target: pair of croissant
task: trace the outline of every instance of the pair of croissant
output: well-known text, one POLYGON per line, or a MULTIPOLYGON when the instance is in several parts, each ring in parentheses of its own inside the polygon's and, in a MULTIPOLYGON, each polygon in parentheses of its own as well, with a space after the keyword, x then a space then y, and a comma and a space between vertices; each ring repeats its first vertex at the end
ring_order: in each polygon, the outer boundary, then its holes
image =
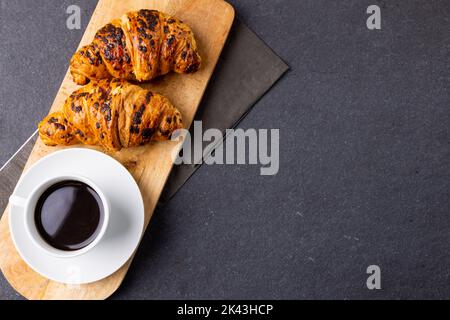
POLYGON ((178 73, 194 73, 200 68, 201 61, 193 33, 188 26, 176 18, 154 10, 142 10, 126 13, 122 18, 115 20, 98 30, 92 43, 79 49, 71 59, 70 72, 75 82, 80 85, 86 85, 72 94, 66 101, 61 111, 50 114, 39 124, 39 134, 45 145, 71 145, 76 144, 99 145, 108 150, 115 150, 142 145, 154 140, 167 140, 175 130, 183 127, 181 114, 165 97, 131 84, 127 80, 141 82, 151 80, 158 76, 174 71, 178 73))

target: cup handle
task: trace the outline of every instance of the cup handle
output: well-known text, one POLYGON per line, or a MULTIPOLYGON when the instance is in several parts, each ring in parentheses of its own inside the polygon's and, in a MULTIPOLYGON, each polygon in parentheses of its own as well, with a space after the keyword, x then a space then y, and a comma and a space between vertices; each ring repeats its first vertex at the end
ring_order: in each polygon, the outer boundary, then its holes
POLYGON ((24 198, 12 195, 9 199, 10 204, 24 208, 26 205, 26 199, 24 198))

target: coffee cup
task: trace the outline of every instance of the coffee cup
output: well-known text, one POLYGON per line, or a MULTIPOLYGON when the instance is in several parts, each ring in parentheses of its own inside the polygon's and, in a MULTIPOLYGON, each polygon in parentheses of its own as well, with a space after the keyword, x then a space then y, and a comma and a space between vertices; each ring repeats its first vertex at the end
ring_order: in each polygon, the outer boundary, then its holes
POLYGON ((50 255, 62 258, 69 258, 84 254, 91 250, 101 241, 105 234, 108 226, 110 214, 110 204, 108 198, 96 184, 88 178, 78 175, 65 175, 46 180, 35 187, 27 197, 21 197, 17 195, 12 195, 9 200, 11 205, 22 207, 25 218, 25 229, 32 242, 50 255))

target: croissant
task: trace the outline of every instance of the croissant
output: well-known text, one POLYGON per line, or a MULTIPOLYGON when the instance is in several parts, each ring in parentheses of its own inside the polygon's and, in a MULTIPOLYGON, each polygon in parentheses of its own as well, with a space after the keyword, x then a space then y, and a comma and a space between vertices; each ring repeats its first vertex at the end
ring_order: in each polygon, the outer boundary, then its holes
POLYGON ((169 15, 153 10, 143 10, 130 12, 106 25, 97 32, 92 43, 81 48, 72 58, 70 64, 71 75, 76 83, 80 85, 85 85, 91 80, 96 80, 108 78, 117 78, 141 82, 150 80, 173 71, 180 73, 194 73, 200 68, 201 58, 197 50, 197 45, 192 30, 181 21, 169 15))
POLYGON ((71 94, 64 104, 62 110, 50 114, 38 124, 40 138, 47 145, 72 145, 77 144, 100 145, 107 150, 112 151, 135 146, 143 145, 153 140, 160 141, 169 139, 174 131, 183 127, 181 113, 163 96, 144 89, 120 79, 106 79, 96 82, 92 82, 71 94))

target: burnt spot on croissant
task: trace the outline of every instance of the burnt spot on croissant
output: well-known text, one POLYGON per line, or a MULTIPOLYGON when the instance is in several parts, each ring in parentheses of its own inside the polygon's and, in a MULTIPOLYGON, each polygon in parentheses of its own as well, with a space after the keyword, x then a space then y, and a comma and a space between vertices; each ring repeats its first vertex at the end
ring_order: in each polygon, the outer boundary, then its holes
POLYGON ((100 139, 102 139, 103 141, 104 137, 104 133, 102 132, 100 135, 100 139))
POLYGON ((159 130, 161 134, 162 135, 166 137, 167 137, 172 133, 170 132, 172 131, 168 130, 161 129, 159 130))
POLYGON ((96 110, 100 109, 99 108, 99 103, 97 102, 95 102, 94 105, 93 105, 96 110))
POLYGON ((142 131, 142 137, 146 140, 150 139, 153 135, 154 134, 154 130, 150 128, 147 128, 142 131))
POLYGON ((169 125, 170 123, 171 125, 172 119, 169 115, 166 119, 166 121, 169 125))
POLYGON ((102 40, 105 44, 108 43, 108 38, 116 38, 116 33, 118 33, 120 28, 115 27, 113 24, 109 23, 99 30, 96 36, 98 38, 102 40))
POLYGON ((150 91, 149 90, 146 94, 145 99, 146 104, 149 104, 153 95, 154 94, 150 91))
POLYGON ((51 117, 48 121, 48 124, 52 124, 58 122, 58 121, 55 117, 51 117))
POLYGON ((110 108, 111 101, 109 98, 108 101, 104 102, 100 110, 104 115, 105 116, 105 120, 109 122, 110 120, 111 122, 111 106, 110 108))
POLYGON ((85 136, 83 132, 79 129, 78 128, 75 132, 76 135, 78 135, 83 138, 85 136))
POLYGON ((109 102, 105 102, 102 106, 101 111, 102 112, 104 113, 108 111, 109 109, 110 111, 110 107, 109 102))
POLYGON ((110 50, 106 50, 104 53, 105 58, 109 61, 113 59, 114 58, 110 50))
POLYGON ((187 52, 185 51, 183 51, 181 55, 181 58, 184 60, 186 60, 187 52))
POLYGON ((131 126, 130 129, 130 133, 133 134, 139 134, 140 131, 138 126, 131 126))
POLYGON ((186 73, 193 73, 198 71, 200 66, 200 64, 198 63, 192 63, 194 64, 190 64, 186 69, 186 73))
POLYGON ((96 128, 99 129, 100 129, 101 126, 99 122, 96 122, 96 128))
POLYGON ((104 114, 104 117, 107 122, 111 121, 111 108, 108 106, 104 106, 103 105, 102 110, 104 114))
POLYGON ((98 88, 100 95, 99 99, 101 100, 105 100, 107 96, 107 93, 105 89, 101 87, 99 87, 99 90, 98 88))
POLYGON ((133 124, 138 125, 142 123, 142 117, 145 110, 145 106, 146 105, 142 104, 139 109, 133 116, 133 124))
POLYGON ((156 27, 158 24, 159 20, 159 16, 157 11, 153 10, 141 9, 138 13, 138 15, 141 19, 138 20, 145 20, 145 22, 143 21, 145 25, 145 27, 151 30, 151 31, 155 31, 156 27))
POLYGON ((133 119, 133 123, 134 125, 138 125, 142 123, 142 114, 141 114, 137 112, 137 113, 134 114, 133 119))
POLYGON ((140 51, 144 53, 148 52, 147 51, 147 48, 145 46, 141 45, 138 47, 139 51, 140 51))
POLYGON ((175 38, 176 39, 174 35, 171 35, 167 41, 167 43, 169 47, 173 45, 172 44, 175 42, 175 38))
POLYGON ((66 130, 66 127, 63 125, 59 123, 54 123, 55 128, 60 130, 64 130, 62 131, 66 130))
POLYGON ((165 34, 169 33, 169 29, 168 26, 164 26, 164 32, 165 34))
POLYGON ((146 23, 142 19, 138 19, 138 23, 139 27, 138 26, 137 30, 140 36, 139 41, 141 44, 142 40, 141 38, 148 39, 152 39, 154 37, 146 32, 150 29, 148 29, 146 23))
POLYGON ((83 93, 73 94, 72 93, 71 97, 73 100, 77 100, 81 98, 88 97, 89 95, 89 93, 85 92, 81 92, 83 93))
POLYGON ((76 113, 80 113, 82 111, 82 107, 80 106, 76 106, 73 102, 71 105, 72 112, 73 111, 76 113))
POLYGON ((95 45, 91 44, 86 51, 80 51, 79 54, 86 57, 90 65, 98 66, 103 63, 100 55, 100 53, 95 45))

